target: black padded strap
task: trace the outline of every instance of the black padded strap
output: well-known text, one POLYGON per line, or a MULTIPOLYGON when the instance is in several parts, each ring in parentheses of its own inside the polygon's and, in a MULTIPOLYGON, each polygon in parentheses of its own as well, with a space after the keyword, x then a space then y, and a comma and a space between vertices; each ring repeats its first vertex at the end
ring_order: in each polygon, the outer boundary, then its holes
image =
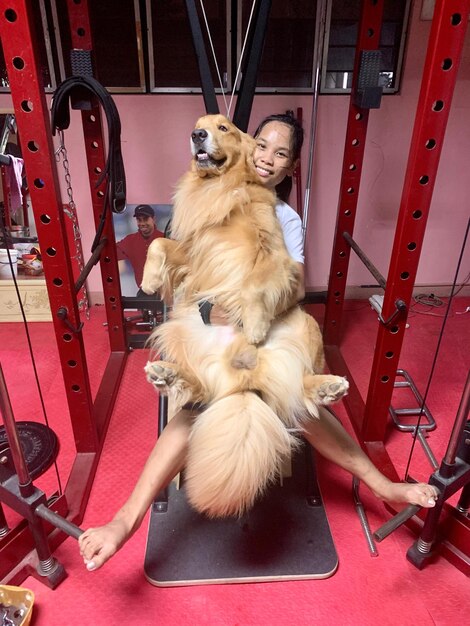
POLYGON ((51 119, 52 132, 55 134, 56 129, 63 130, 70 126, 70 111, 69 100, 72 94, 79 96, 84 90, 97 98, 105 113, 108 127, 108 154, 105 168, 97 183, 98 187, 106 176, 107 180, 107 199, 113 212, 120 213, 124 211, 126 204, 126 184, 124 166, 121 151, 121 145, 120 141, 121 127, 119 115, 115 103, 107 90, 95 78, 82 76, 72 76, 61 83, 54 95, 52 104, 51 119))

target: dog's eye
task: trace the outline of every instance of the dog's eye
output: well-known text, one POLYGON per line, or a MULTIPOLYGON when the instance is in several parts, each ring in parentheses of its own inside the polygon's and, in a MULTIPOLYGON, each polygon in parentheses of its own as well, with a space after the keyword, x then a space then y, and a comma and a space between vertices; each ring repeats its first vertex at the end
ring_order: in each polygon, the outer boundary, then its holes
POLYGON ((228 128, 224 125, 219 125, 219 130, 223 132, 228 132, 228 128))

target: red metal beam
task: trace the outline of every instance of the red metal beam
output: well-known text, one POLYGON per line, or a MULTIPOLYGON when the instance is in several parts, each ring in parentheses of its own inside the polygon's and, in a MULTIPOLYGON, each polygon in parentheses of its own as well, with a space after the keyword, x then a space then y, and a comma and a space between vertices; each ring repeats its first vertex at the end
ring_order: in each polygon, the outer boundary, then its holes
MULTIPOLYGON (((108 423, 123 372, 127 355, 112 215, 108 212, 103 233, 109 240, 100 260, 108 319, 111 354, 94 404, 92 397, 77 300, 74 287, 75 283, 68 244, 56 167, 48 112, 37 54, 34 24, 30 0, 10 0, 0 15, 0 33, 22 147, 39 241, 41 247, 45 275, 77 454, 61 502, 63 515, 77 523, 81 521, 91 488, 108 423), (66 312, 65 318, 57 316, 60 309, 66 312)), ((103 185, 96 188, 96 182, 104 166, 104 142, 102 136, 100 112, 95 103, 92 109, 82 113, 95 224, 99 224, 103 203, 103 185)), ((29 553, 33 544, 28 527, 21 527, 0 540, 0 555, 4 570, 6 563, 16 582, 20 582, 31 568, 23 565, 35 560, 29 553), (15 552, 11 551, 11 537, 15 540, 15 552)), ((55 548, 66 536, 54 530, 48 537, 55 548)), ((86 1, 72 6, 87 9, 86 1)))
POLYGON ((87 452, 96 450, 98 443, 96 429, 92 416, 92 399, 82 333, 72 331, 67 322, 74 328, 79 328, 80 317, 74 290, 74 280, 70 260, 71 255, 68 247, 60 192, 54 155, 48 112, 38 59, 35 54, 37 48, 34 29, 33 16, 29 14, 30 3, 24 0, 11 0, 6 11, 0 15, 0 31, 18 129, 22 142, 25 164, 38 236, 43 258, 44 271, 69 407, 78 451, 87 452), (63 306, 67 312, 67 320, 60 319, 56 313, 63 306))
MULTIPOLYGON (((435 180, 463 46, 470 8, 469 0, 450 2, 437 0, 432 24, 418 105, 391 260, 386 286, 382 318, 388 320, 395 309, 395 302, 399 299, 405 302, 409 310, 435 180)), ((351 383, 351 394, 344 401, 359 441, 377 467, 391 479, 397 474, 384 446, 385 432, 403 338, 407 312, 400 313, 391 324, 379 326, 367 401, 365 406, 337 344, 340 339, 340 324, 349 256, 342 237, 344 231, 352 232, 351 224, 355 215, 355 209, 347 216, 345 189, 349 183, 356 192, 352 178, 348 178, 347 163, 356 166, 355 161, 345 158, 353 136, 350 132, 352 114, 350 109, 340 201, 331 269, 325 336, 326 345, 325 353, 331 370, 347 375, 351 383)), ((446 540, 440 543, 440 552, 458 568, 468 574, 470 570, 470 521, 446 504, 439 529, 446 540)), ((408 524, 416 530, 418 526, 414 517, 408 524)))
MULTIPOLYGON (((107 238, 108 242, 104 249, 100 259, 100 266, 108 325, 110 346, 112 351, 118 351, 122 352, 127 350, 126 342, 125 325, 121 300, 120 279, 116 248, 112 213, 108 210, 102 236, 107 238)), ((105 165, 105 146, 101 110, 96 99, 91 100, 91 109, 81 112, 91 196, 95 225, 97 229, 100 224, 106 183, 97 184, 105 165)), ((82 0, 79 4, 73 0, 68 0, 67 5, 71 37, 71 44, 73 49, 86 51, 90 53, 93 66, 93 46, 87 0, 82 0)))
POLYGON ((343 237, 343 231, 353 235, 359 192, 369 114, 368 109, 364 109, 353 103, 358 77, 362 50, 377 50, 379 47, 384 5, 384 0, 363 0, 361 18, 355 56, 352 91, 350 101, 341 179, 337 218, 330 269, 327 300, 323 330, 325 345, 339 345, 341 336, 341 324, 350 254, 350 249, 343 237))
MULTIPOLYGON (((393 312, 398 299, 404 301, 409 311, 430 206, 455 85, 468 21, 469 0, 456 0, 450 3, 438 0, 435 7, 411 144, 384 299, 382 317, 387 320, 393 312)), ((379 326, 364 419, 362 436, 364 441, 384 440, 398 363, 404 336, 407 311, 403 311, 392 324, 379 326)))
MULTIPOLYGON (((373 463, 391 480, 395 482, 401 480, 383 442, 379 441, 364 442, 361 438, 361 417, 364 413, 364 402, 356 385, 353 377, 338 347, 334 346, 326 346, 325 353, 330 369, 339 375, 346 376, 350 382, 350 387, 347 399, 344 403, 360 444, 373 463)), ((435 549, 445 558, 466 575, 470 575, 470 520, 452 506, 446 502, 443 508, 443 513, 439 522, 438 533, 440 538, 445 537, 444 541, 439 540, 435 549)), ((421 510, 419 516, 415 516, 407 521, 406 525, 419 536, 422 529, 426 510, 421 510)), ((386 508, 394 515, 399 511, 387 503, 386 508)))

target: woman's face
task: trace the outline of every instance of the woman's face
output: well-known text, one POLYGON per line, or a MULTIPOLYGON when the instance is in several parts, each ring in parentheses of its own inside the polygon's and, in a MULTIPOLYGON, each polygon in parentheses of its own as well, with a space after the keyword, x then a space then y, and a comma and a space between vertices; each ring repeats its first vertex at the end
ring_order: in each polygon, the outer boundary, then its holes
POLYGON ((279 121, 271 121, 266 124, 255 139, 256 143, 256 147, 253 156, 255 167, 262 183, 267 187, 272 190, 284 179, 286 175, 292 175, 296 165, 293 161, 292 157, 291 140, 291 127, 279 121))

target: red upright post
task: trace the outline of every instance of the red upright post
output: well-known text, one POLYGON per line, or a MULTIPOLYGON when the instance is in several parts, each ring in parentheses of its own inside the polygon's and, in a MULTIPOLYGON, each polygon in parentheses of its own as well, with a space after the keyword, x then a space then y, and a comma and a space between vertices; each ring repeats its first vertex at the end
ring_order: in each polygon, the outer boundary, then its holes
MULTIPOLYGON (((107 238, 108 242, 104 249, 100 259, 100 265, 103 287, 104 298, 108 322, 110 346, 112 351, 126 351, 125 327, 121 302, 120 280, 112 215, 108 210, 102 236, 107 238)), ((100 108, 97 101, 93 98, 91 110, 85 110, 81 112, 93 210, 95 224, 98 229, 103 209, 103 201, 106 184, 104 180, 98 187, 97 183, 105 166, 105 142, 103 136, 103 128, 100 108)), ((72 49, 77 50, 83 50, 92 53, 93 46, 88 8, 88 0, 81 0, 80 4, 73 0, 68 0, 67 4, 70 27, 72 49)))
MULTIPOLYGON (((53 505, 55 511, 59 511, 71 521, 81 522, 91 488, 106 430, 120 383, 127 355, 113 227, 111 215, 107 215, 103 235, 108 241, 100 259, 109 329, 111 351, 104 375, 94 401, 92 397, 70 254, 68 244, 54 154, 49 117, 37 54, 34 24, 30 0, 8 0, 2 7, 0 15, 0 33, 22 147, 39 241, 41 247, 45 275, 77 454, 63 495, 53 505)), ((34 548, 31 536, 24 524, 20 524, 0 541, 0 579, 18 585, 28 573, 29 552, 34 548)), ((94 108, 83 113, 85 137, 95 222, 99 224, 103 203, 103 186, 94 187, 104 166, 104 148, 99 111, 94 108)), ((49 532, 51 547, 57 546, 65 536, 55 532, 49 532)))
POLYGON ((384 0, 363 0, 361 18, 355 56, 352 91, 350 101, 340 188, 340 194, 330 270, 327 301, 323 331, 325 344, 338 346, 340 342, 342 313, 344 304, 346 283, 349 265, 350 249, 342 236, 346 230, 352 237, 356 215, 369 114, 368 109, 361 108, 354 103, 354 96, 357 85, 362 50, 377 50, 379 47, 384 5, 384 0))
POLYGON ((78 452, 94 452, 97 448, 97 434, 92 412, 92 399, 82 334, 78 329, 80 325, 80 316, 74 290, 74 282, 66 233, 49 120, 49 114, 41 78, 40 65, 35 54, 36 46, 33 16, 29 13, 30 3, 25 0, 11 0, 0 17, 0 32, 10 84, 16 119, 23 149, 23 153, 39 241, 42 250, 44 270, 67 396, 78 452), (66 319, 61 319, 57 314, 60 308, 66 310, 66 319))
MULTIPOLYGON (((345 190, 348 183, 346 157, 343 167, 342 190, 331 270, 327 316, 325 350, 330 368, 338 374, 347 374, 350 378, 350 394, 344 401, 361 444, 380 470, 392 480, 398 480, 398 475, 384 445, 385 430, 403 338, 407 313, 411 300, 434 185, 464 41, 470 8, 470 0, 437 0, 435 8, 404 185, 382 311, 382 320, 389 320, 396 309, 397 300, 405 302, 405 310, 401 309, 390 323, 380 323, 367 400, 365 405, 338 347, 342 305, 349 253, 344 246, 343 231, 353 233, 346 216, 349 206, 342 211, 342 201, 346 201, 345 190)), ((447 503, 444 507, 445 516, 440 529, 446 540, 440 547, 441 552, 455 565, 467 574, 469 569, 470 521, 447 503)), ((419 523, 409 520, 414 529, 419 529, 419 523)), ((348 123, 347 148, 351 140, 348 123)), ((354 172, 357 164, 351 159, 350 163, 354 172)))
MULTIPOLYGON (((396 300, 402 300, 409 310, 436 176, 466 31, 470 4, 469 0, 437 0, 435 8, 411 145, 385 293, 382 314, 383 319, 388 320, 394 311, 396 300)), ((362 441, 383 441, 405 329, 407 314, 407 309, 398 315, 391 324, 379 326, 362 431, 362 441)))

